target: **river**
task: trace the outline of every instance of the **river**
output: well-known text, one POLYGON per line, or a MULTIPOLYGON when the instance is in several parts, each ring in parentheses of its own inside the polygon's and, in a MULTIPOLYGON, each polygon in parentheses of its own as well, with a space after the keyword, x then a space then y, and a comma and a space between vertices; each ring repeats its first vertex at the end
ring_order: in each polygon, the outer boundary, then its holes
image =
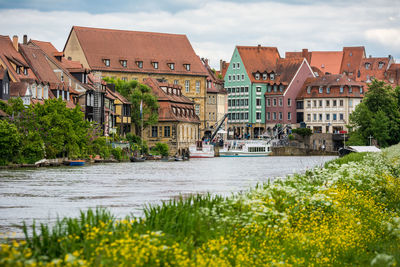
POLYGON ((256 184, 284 177, 289 174, 301 172, 319 165, 336 157, 328 156, 316 156, 314 157, 271 157, 194 159, 182 162, 160 162, 152 161, 140 163, 117 163, 88 165, 81 167, 65 167, 30 169, 0 170, 0 234, 8 236, 12 235, 22 236, 20 227, 23 221, 30 225, 34 220, 38 222, 53 223, 59 217, 74 217, 79 215, 79 211, 101 206, 110 209, 114 215, 121 218, 127 215, 141 216, 144 205, 153 205, 180 195, 184 195, 209 192, 213 194, 227 195, 243 190, 247 190, 256 184))

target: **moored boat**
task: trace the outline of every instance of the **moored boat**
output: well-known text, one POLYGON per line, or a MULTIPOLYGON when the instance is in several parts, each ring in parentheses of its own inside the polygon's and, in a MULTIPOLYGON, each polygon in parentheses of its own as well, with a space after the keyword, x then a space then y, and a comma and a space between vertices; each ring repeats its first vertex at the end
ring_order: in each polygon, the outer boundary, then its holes
POLYGON ((70 160, 69 162, 69 166, 83 166, 85 163, 85 161, 83 160, 70 160))
POLYGON ((197 141, 196 144, 190 145, 189 148, 189 157, 192 158, 212 158, 215 156, 214 151, 214 146, 201 141, 197 141))
POLYGON ((259 157, 268 156, 271 152, 271 146, 270 142, 263 140, 231 140, 225 142, 223 148, 219 152, 220 157, 259 157))
POLYGON ((133 162, 144 162, 146 159, 143 157, 136 157, 132 156, 131 158, 130 156, 130 161, 133 162))

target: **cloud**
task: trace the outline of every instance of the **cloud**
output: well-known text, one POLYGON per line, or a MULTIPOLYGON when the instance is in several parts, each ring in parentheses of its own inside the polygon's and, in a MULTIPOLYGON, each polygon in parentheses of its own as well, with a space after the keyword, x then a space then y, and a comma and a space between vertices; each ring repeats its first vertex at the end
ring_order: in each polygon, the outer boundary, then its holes
POLYGON ((27 33, 29 38, 47 41, 51 41, 58 49, 62 50, 72 25, 130 30, 176 33, 186 34, 199 56, 209 58, 212 66, 217 68, 220 58, 229 61, 234 49, 235 45, 252 45, 277 46, 282 57, 286 51, 300 51, 303 47, 312 50, 341 50, 343 46, 364 45, 368 53, 377 56, 392 54, 396 58, 400 58, 399 32, 400 18, 400 6, 397 1, 387 0, 378 5, 370 0, 365 0, 361 6, 360 1, 348 1, 338 0, 330 2, 318 1, 314 3, 304 0, 287 1, 282 2, 272 1, 267 2, 254 0, 246 3, 235 1, 199 1, 169 0, 170 7, 166 9, 161 8, 149 9, 144 8, 139 12, 132 13, 129 9, 119 8, 122 12, 93 13, 74 11, 41 11, 30 9, 0 9, 0 24, 2 28, 0 34, 11 35, 17 34, 21 36, 27 33), (173 6, 186 6, 172 11, 173 6))

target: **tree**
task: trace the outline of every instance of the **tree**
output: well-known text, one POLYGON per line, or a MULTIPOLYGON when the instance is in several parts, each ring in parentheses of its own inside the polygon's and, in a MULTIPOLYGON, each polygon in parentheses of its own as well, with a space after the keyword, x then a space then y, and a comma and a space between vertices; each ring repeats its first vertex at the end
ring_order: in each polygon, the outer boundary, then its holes
POLYGON ((14 162, 19 153, 21 137, 15 125, 4 120, 0 120, 0 165, 4 165, 10 162, 14 162))
POLYGON ((368 91, 365 96, 362 103, 360 103, 350 117, 350 128, 354 129, 354 132, 350 133, 350 139, 348 144, 369 144, 368 137, 372 136, 377 140, 379 145, 383 147, 396 144, 400 141, 400 112, 399 108, 400 100, 399 101, 400 91, 399 87, 395 89, 381 81, 374 80, 369 86, 368 91))
POLYGON ((131 116, 135 129, 135 133, 141 136, 141 128, 143 123, 143 129, 147 128, 148 126, 156 124, 158 121, 158 104, 157 97, 152 93, 151 88, 146 85, 138 83, 137 81, 124 81, 107 77, 103 79, 107 82, 114 84, 117 91, 122 95, 130 100, 132 104, 131 116), (142 102, 142 114, 140 108, 142 102))

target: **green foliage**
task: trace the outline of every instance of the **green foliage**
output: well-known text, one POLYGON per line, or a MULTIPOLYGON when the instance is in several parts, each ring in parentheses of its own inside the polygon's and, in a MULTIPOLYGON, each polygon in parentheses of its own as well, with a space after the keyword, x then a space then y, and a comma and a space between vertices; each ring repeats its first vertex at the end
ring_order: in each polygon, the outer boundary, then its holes
POLYGON ((158 121, 158 104, 157 97, 152 93, 151 88, 146 85, 141 84, 134 80, 129 81, 125 81, 118 79, 116 80, 112 78, 107 77, 103 79, 107 82, 115 84, 116 90, 129 100, 131 101, 132 105, 131 115, 132 121, 135 127, 135 131, 137 134, 141 134, 141 128, 143 122, 143 129, 147 128, 148 126, 156 124, 158 121), (140 111, 140 107, 141 101, 143 104, 143 112, 141 117, 140 111))
POLYGON ((294 136, 292 134, 288 134, 290 135, 288 136, 289 140, 294 140, 294 136))
POLYGON ((18 131, 16 126, 4 120, 0 120, 0 165, 5 165, 10 162, 14 162, 19 153, 21 138, 20 134, 18 131))
POLYGON ((89 153, 94 156, 96 155, 100 155, 103 159, 109 158, 111 154, 112 147, 111 146, 107 141, 107 138, 103 136, 99 137, 94 139, 89 147, 89 153))
POLYGON ((119 147, 115 148, 114 147, 111 151, 111 153, 116 160, 120 161, 122 160, 122 156, 123 152, 121 148, 119 147))
POLYGON ((312 130, 308 128, 295 128, 297 129, 292 129, 292 133, 295 133, 303 137, 307 136, 311 136, 312 134, 312 130))
POLYGON ((167 144, 163 143, 156 143, 156 146, 151 149, 151 153, 154 155, 158 155, 167 156, 169 155, 169 148, 167 144))
POLYGON ((394 89, 389 85, 381 81, 374 80, 369 86, 369 89, 364 98, 362 103, 360 103, 350 117, 350 127, 355 129, 355 133, 351 133, 350 138, 350 144, 369 145, 369 136, 373 136, 373 138, 377 140, 380 146, 385 147, 396 144, 400 141, 400 89, 398 88, 394 89))

